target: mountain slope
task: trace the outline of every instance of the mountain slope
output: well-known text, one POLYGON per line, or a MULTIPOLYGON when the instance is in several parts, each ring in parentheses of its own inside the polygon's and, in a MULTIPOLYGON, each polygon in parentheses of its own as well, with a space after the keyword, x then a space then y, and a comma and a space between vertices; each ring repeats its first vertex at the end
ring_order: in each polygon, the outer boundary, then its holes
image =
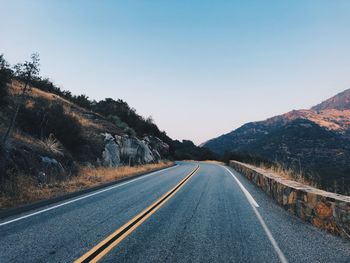
POLYGON ((342 92, 311 108, 313 110, 318 111, 328 109, 332 109, 343 110, 350 109, 350 89, 348 89, 342 92))
POLYGON ((232 152, 238 154, 248 154, 274 162, 278 162, 287 167, 297 170, 301 170, 318 183, 325 189, 334 190, 335 185, 350 189, 350 106, 349 102, 350 94, 350 89, 343 92, 308 110, 294 110, 285 114, 276 116, 263 121, 248 123, 229 133, 213 139, 204 144, 204 146, 219 154, 223 154, 226 152, 232 152))
POLYGON ((69 91, 63 91, 47 79, 38 78, 31 80, 31 86, 23 100, 21 96, 23 82, 8 68, 0 68, 0 94, 5 94, 0 101, 0 139, 3 138, 9 126, 18 102, 22 101, 12 134, 5 146, 0 141, 0 187, 9 179, 16 175, 25 174, 39 182, 61 179, 76 174, 81 167, 114 167, 126 165, 137 165, 149 163, 156 163, 162 159, 205 159, 212 153, 202 148, 196 147, 193 143, 174 141, 158 128, 151 118, 144 118, 140 115, 124 101, 109 98, 99 101, 90 101, 86 95, 73 96, 69 91))
POLYGON ((109 182, 143 172, 168 166, 171 162, 162 160, 167 159, 171 160, 181 158, 201 160, 210 157, 211 151, 197 147, 190 141, 174 141, 154 123, 151 117, 145 118, 139 114, 123 100, 108 98, 99 101, 91 100, 85 95, 75 95, 54 85, 51 81, 38 75, 22 74, 17 67, 13 70, 0 53, 0 208, 47 198, 95 186, 105 182, 109 182))
MULTIPOLYGON (((55 94, 31 87, 18 114, 16 125, 8 144, 4 149, 5 153, 1 155, 1 164, 7 163, 2 172, 9 175, 16 174, 26 174, 38 178, 42 175, 51 175, 51 180, 68 176, 75 174, 78 167, 87 166, 97 166, 114 167, 124 165, 133 165, 151 163, 156 163, 161 159, 169 156, 169 145, 157 137, 151 132, 145 132, 140 135, 125 123, 121 121, 116 112, 112 112, 106 117, 100 114, 82 107, 70 101, 55 94)), ((10 121, 23 84, 21 81, 13 79, 8 85, 8 91, 10 95, 7 99, 7 105, 0 108, 0 137, 2 138, 10 121)), ((118 104, 115 100, 110 104, 118 104)))

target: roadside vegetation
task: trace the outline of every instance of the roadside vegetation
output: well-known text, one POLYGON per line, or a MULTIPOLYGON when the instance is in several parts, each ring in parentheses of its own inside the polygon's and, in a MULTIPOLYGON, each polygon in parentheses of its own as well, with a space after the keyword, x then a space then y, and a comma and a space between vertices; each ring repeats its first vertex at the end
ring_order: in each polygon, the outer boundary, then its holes
POLYGON ((315 181, 308 177, 307 178, 303 172, 304 171, 296 171, 290 168, 285 168, 282 164, 278 163, 273 163, 275 164, 271 165, 264 163, 259 163, 255 165, 255 166, 264 170, 271 173, 276 174, 284 178, 317 188, 321 188, 319 184, 315 181))
POLYGON ((171 166, 174 163, 170 161, 162 161, 156 164, 148 164, 134 167, 124 166, 113 168, 100 167, 96 168, 92 167, 83 167, 79 168, 78 174, 65 180, 53 180, 49 183, 41 184, 38 185, 34 179, 25 175, 16 175, 8 186, 6 187, 11 190, 11 194, 0 192, 0 210, 2 209, 14 207, 37 201, 55 197, 100 185, 106 183, 115 181, 142 173, 151 172, 151 171, 171 166))

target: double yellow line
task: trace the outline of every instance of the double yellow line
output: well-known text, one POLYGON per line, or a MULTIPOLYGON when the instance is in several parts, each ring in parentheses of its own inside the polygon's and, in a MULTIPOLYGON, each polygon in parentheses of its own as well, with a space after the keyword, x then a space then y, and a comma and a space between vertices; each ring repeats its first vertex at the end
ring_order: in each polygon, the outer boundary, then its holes
POLYGON ((98 244, 80 258, 74 261, 76 263, 97 262, 104 256, 115 247, 138 227, 148 218, 154 213, 162 206, 180 190, 198 170, 200 166, 197 166, 193 171, 182 180, 173 188, 166 193, 151 205, 141 212, 128 222, 114 232, 105 239, 98 244))

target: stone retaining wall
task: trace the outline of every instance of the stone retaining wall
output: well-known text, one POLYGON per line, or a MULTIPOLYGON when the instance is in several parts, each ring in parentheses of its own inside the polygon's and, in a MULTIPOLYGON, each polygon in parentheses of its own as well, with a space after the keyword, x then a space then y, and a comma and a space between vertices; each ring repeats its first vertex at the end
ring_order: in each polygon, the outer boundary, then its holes
POLYGON ((230 166, 245 176, 273 198, 279 204, 291 213, 295 215, 317 227, 350 240, 350 196, 346 196, 328 192, 312 187, 290 180, 283 178, 276 174, 254 166, 234 161, 230 161, 230 166))

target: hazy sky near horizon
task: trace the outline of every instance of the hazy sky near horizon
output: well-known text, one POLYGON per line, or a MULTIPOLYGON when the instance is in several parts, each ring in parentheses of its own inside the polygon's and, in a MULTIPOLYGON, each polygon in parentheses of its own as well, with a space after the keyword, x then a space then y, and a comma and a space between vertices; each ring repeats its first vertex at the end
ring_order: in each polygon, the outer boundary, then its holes
POLYGON ((331 96, 350 87, 350 1, 331 0, 245 1, 137 0, 114 1, 64 0, 0 0, 1 11, 0 36, 0 50, 11 64, 26 60, 32 52, 39 52, 41 59, 41 74, 50 78, 53 82, 75 94, 86 94, 92 99, 102 99, 106 97, 120 98, 126 101, 143 116, 152 116, 158 126, 174 139, 192 139, 197 144, 232 130, 247 122, 260 120, 295 109, 308 108, 331 96))

